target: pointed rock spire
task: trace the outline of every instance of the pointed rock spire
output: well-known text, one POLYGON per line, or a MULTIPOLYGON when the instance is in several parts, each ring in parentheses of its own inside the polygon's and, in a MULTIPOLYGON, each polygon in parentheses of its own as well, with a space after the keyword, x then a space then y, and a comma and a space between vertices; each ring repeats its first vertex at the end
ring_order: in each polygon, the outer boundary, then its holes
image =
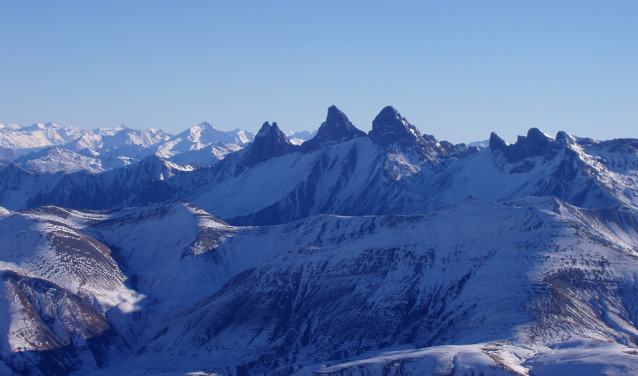
POLYGON ((263 161, 286 154, 291 151, 293 146, 283 132, 282 132, 274 121, 272 125, 267 122, 265 122, 255 137, 254 141, 248 148, 244 158, 244 164, 251 167, 263 161))
POLYGON ((395 108, 391 106, 384 107, 372 122, 372 129, 369 133, 369 137, 376 143, 383 146, 387 146, 395 143, 399 145, 404 145, 417 143, 423 139, 421 134, 416 127, 411 124, 404 118, 400 114, 395 108))
POLYGON ((494 132, 492 132, 490 136, 489 142, 489 146, 491 150, 502 150, 506 149, 509 144, 502 138, 499 136, 494 132))
POLYGON ((531 155, 540 156, 545 154, 553 140, 537 128, 531 128, 528 132, 526 139, 526 149, 531 155))
POLYGON ((326 121, 322 123, 318 130, 316 135, 310 140, 301 145, 304 151, 313 151, 325 146, 342 142, 358 137, 365 137, 366 133, 356 128, 349 120, 346 115, 335 106, 333 104, 328 110, 326 121))

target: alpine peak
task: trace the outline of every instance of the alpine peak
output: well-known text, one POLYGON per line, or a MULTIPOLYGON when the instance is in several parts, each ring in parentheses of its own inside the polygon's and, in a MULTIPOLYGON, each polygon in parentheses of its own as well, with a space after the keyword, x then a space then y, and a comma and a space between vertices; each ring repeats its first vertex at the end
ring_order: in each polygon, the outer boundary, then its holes
POLYGON ((244 157, 244 164, 250 167, 269 159, 283 155, 289 152, 293 146, 283 132, 279 128, 276 122, 272 122, 272 126, 269 122, 265 122, 255 137, 254 141, 249 147, 244 157))
POLYGON ((556 142, 562 145, 571 145, 575 144, 575 140, 573 139, 571 135, 564 131, 559 131, 556 136, 556 142))
POLYGON ((381 110, 372 123, 372 129, 369 133, 369 137, 376 143, 385 146, 396 144, 403 146, 407 144, 413 144, 422 139, 422 136, 416 127, 411 124, 392 106, 387 106, 381 110))
POLYGON ((526 141, 526 146, 529 152, 533 154, 539 156, 545 154, 550 144, 552 143, 553 139, 547 135, 537 128, 530 128, 527 134, 526 141))
POLYGON ((209 123, 205 121, 197 125, 200 127, 203 128, 211 128, 215 129, 216 128, 209 123))
POLYGON ((303 144, 303 149, 307 151, 314 151, 327 145, 341 142, 358 137, 365 137, 366 133, 358 129, 351 123, 346 115, 335 106, 333 104, 328 110, 326 120, 319 128, 315 137, 303 144))
POLYGON ((492 150, 499 150, 507 148, 509 145, 504 139, 499 136, 494 132, 492 132, 490 136, 489 143, 489 148, 492 150))
POLYGON ((255 137, 264 137, 270 134, 271 129, 272 127, 268 121, 267 121, 263 123, 262 126, 258 132, 255 137))

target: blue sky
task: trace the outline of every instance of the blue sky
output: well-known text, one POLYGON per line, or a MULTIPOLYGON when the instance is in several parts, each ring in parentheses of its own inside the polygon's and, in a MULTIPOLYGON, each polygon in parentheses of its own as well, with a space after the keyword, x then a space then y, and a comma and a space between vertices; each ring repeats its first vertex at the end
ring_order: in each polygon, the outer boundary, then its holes
POLYGON ((161 128, 174 134, 205 120, 223 130, 241 128, 256 131, 264 121, 277 121, 283 130, 314 130, 322 123, 329 105, 337 105, 361 130, 369 130, 374 117, 385 105, 393 105, 424 133, 455 142, 483 141, 494 130, 510 142, 533 126, 553 135, 559 130, 600 139, 638 136, 638 2, 634 1, 370 1, 24 1, 0 0, 0 123, 29 124, 48 121, 81 128, 114 127, 123 124, 133 128, 161 128))

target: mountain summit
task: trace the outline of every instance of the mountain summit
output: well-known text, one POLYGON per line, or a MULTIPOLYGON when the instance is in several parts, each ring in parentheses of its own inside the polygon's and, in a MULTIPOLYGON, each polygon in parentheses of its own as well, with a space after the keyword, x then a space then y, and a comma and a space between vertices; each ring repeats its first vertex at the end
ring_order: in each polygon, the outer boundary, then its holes
POLYGON ((387 106, 381 110, 372 123, 372 129, 369 133, 369 137, 376 143, 382 146, 388 146, 394 144, 401 146, 413 145, 422 141, 422 136, 416 127, 411 124, 392 106, 387 106))
POLYGON ((244 164, 249 167, 251 167, 259 163, 288 153, 293 147, 292 143, 288 139, 284 133, 280 130, 276 122, 272 122, 272 126, 269 122, 265 122, 259 131, 255 136, 253 143, 249 145, 244 156, 244 164))
POLYGON ((326 121, 321 124, 314 138, 304 143, 302 147, 304 151, 314 151, 331 144, 343 142, 358 137, 365 137, 366 133, 358 129, 351 123, 346 115, 335 106, 333 104, 328 110, 326 121))

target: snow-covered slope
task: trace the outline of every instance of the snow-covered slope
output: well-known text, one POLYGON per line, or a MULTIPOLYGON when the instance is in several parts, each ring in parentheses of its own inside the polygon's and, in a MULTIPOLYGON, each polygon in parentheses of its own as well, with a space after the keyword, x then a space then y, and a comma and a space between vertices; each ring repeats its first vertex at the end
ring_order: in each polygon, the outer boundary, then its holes
POLYGON ((127 278, 111 256, 111 250, 97 240, 78 231, 77 228, 100 219, 99 215, 77 213, 53 207, 45 207, 21 213, 9 212, 3 209, 0 215, 0 235, 1 253, 0 272, 2 283, 0 316, 4 339, 0 343, 1 361, 20 374, 38 374, 38 368, 45 374, 65 374, 78 368, 86 370, 102 367, 107 357, 120 351, 125 343, 104 314, 108 312, 130 313, 142 297, 125 285, 127 278))
MULTIPOLYGON (((268 229, 267 239, 277 239, 278 255, 257 267, 238 274, 212 297, 178 313, 187 316, 178 321, 173 319, 168 331, 147 346, 142 359, 179 348, 174 360, 187 355, 201 354, 202 366, 209 362, 229 365, 224 371, 232 375, 232 364, 240 361, 248 367, 269 374, 273 367, 285 374, 307 363, 328 362, 365 353, 444 345, 480 344, 473 349, 477 356, 483 355, 489 366, 497 366, 510 371, 519 370, 525 360, 553 350, 547 348, 570 339, 589 339, 622 344, 615 354, 636 365, 632 356, 619 350, 630 351, 637 333, 634 323, 636 308, 635 290, 636 242, 622 247, 607 241, 615 236, 602 237, 571 217, 535 207, 508 207, 478 199, 470 199, 427 216, 350 218, 314 217, 300 222, 268 229), (234 358, 220 349, 242 349, 234 358), (519 353, 527 350, 527 356, 518 359, 512 352, 519 353), (494 348, 494 357, 490 357, 484 348, 494 348)), ((246 259, 252 259, 251 247, 240 243, 246 259)), ((635 234, 636 227, 615 229, 627 234, 635 234)), ((260 254, 270 248, 267 243, 258 246, 260 254)), ((237 234, 230 244, 240 241, 237 234)))
MULTIPOLYGON (((0 195, 6 207, 10 209, 18 209, 42 206, 54 203, 63 206, 80 208, 103 209, 143 205, 169 200, 178 195, 180 187, 171 185, 167 181, 195 169, 191 166, 183 166, 152 156, 144 159, 138 163, 98 174, 93 174, 83 171, 67 174, 60 172, 53 174, 41 174, 23 169, 11 164, 0 165, 0 179, 3 183, 0 195)), ((193 182, 187 174, 182 184, 189 186, 193 182)))
POLYGON ((221 160, 227 155, 231 153, 242 149, 243 145, 231 143, 217 143, 208 145, 199 149, 183 151, 168 158, 171 161, 180 165, 192 165, 196 167, 209 167, 221 160))
POLYGON ((42 173, 53 173, 60 172, 71 173, 81 171, 87 171, 91 173, 99 173, 106 170, 102 165, 102 161, 97 158, 88 157, 71 151, 66 149, 62 149, 57 147, 50 147, 18 158, 12 162, 26 170, 30 170, 42 173))
MULTIPOLYGON (((19 330, 29 317, 48 317, 46 311, 30 310, 40 291, 47 291, 48 306, 79 307, 61 310, 66 313, 41 320, 56 338, 67 338, 58 328, 77 328, 67 321, 81 312, 93 325, 72 329, 71 348, 84 349, 81 339, 109 331, 114 341, 105 343, 88 358, 68 352, 63 363, 83 374, 180 374, 199 371, 224 375, 390 374, 401 375, 445 373, 498 375, 559 374, 569 368, 583 374, 598 374, 605 369, 631 373, 638 369, 637 342, 638 215, 633 208, 581 209, 553 197, 527 197, 502 204, 472 197, 425 215, 348 217, 316 216, 282 225, 261 227, 233 227, 190 203, 175 202, 109 212, 90 212, 48 207, 21 212, 2 211, 0 225, 12 231, 3 231, 1 255, 5 272, 5 296, 34 296, 0 306, 0 318, 8 328, 7 335, 22 344, 40 340, 41 329, 19 330)), ((39 369, 21 349, 6 347, 6 366, 39 369)))

